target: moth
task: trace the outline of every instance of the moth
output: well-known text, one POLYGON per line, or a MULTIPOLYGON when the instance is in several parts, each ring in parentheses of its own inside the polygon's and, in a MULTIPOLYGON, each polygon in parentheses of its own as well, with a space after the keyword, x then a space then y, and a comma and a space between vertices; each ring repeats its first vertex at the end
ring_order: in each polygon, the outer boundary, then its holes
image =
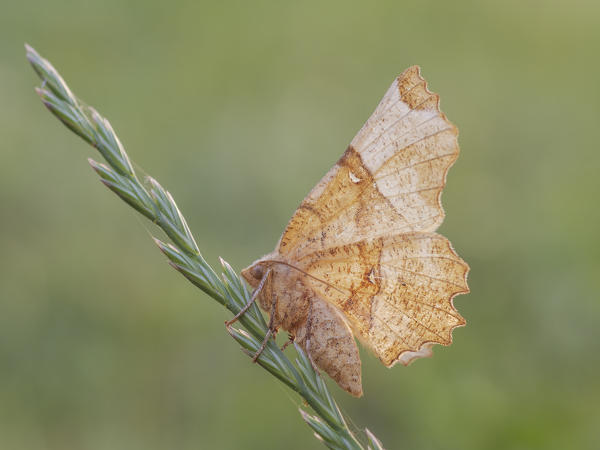
POLYGON ((361 362, 355 337, 375 353, 386 367, 399 363, 406 365, 418 358, 431 356, 433 344, 450 345, 454 328, 466 324, 453 305, 454 296, 470 292, 466 280, 469 267, 456 253, 447 239, 435 232, 445 217, 440 200, 448 169, 458 157, 457 129, 439 109, 439 96, 429 91, 417 65, 405 70, 392 84, 371 116, 353 139, 341 158, 311 191, 293 215, 274 250, 242 271, 243 278, 255 289, 253 297, 270 316, 270 333, 282 329, 288 331, 317 367, 327 373, 343 389, 357 397, 362 395, 361 362))

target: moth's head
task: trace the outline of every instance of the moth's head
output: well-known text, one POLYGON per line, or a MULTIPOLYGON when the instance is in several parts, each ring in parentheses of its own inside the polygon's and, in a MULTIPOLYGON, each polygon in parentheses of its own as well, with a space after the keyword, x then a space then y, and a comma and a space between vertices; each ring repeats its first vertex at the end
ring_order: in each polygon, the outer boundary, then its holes
POLYGON ((254 288, 258 287, 259 284, 267 270, 267 262, 257 261, 252 265, 243 270, 242 270, 241 274, 248 283, 248 284, 254 288))

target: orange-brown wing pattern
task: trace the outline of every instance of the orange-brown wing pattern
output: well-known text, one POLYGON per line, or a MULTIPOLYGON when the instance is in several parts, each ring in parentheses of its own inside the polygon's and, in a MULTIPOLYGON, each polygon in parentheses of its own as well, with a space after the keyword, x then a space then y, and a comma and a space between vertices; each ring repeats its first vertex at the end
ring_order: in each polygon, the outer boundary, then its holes
POLYGON ((468 266, 454 251, 446 238, 434 233, 420 233, 416 232, 384 237, 368 242, 364 241, 316 252, 298 261, 299 267, 311 275, 307 280, 318 296, 325 298, 340 309, 361 341, 371 348, 388 367, 399 361, 406 364, 416 357, 429 355, 432 343, 450 345, 452 329, 466 323, 453 306, 452 300, 455 295, 468 292, 466 281, 468 266))
POLYGON ((355 137, 342 157, 306 197, 288 224, 278 246, 279 253, 293 260, 315 250, 393 234, 417 231, 434 231, 444 218, 439 196, 445 184, 446 173, 458 155, 457 130, 440 111, 438 95, 428 91, 417 66, 408 69, 395 80, 372 115, 355 137))
POLYGON ((448 240, 432 232, 443 222, 444 214, 440 200, 448 169, 458 156, 457 130, 439 110, 439 97, 429 91, 417 67, 411 67, 395 80, 372 115, 355 137, 342 157, 306 197, 288 224, 276 250, 286 261, 308 274, 307 281, 316 294, 340 310, 358 337, 377 354, 387 367, 399 362, 406 364, 415 358, 430 355, 432 343, 450 345, 452 329, 465 323, 451 302, 456 294, 468 292, 466 281, 468 266, 453 250, 448 240))

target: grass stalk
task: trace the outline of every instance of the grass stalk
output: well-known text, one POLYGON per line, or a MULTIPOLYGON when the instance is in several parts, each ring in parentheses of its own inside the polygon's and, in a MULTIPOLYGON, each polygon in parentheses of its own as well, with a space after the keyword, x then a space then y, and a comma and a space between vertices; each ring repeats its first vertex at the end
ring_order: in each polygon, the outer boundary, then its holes
MULTIPOLYGON (((204 259, 189 228, 172 195, 154 179, 148 176, 144 184, 137 177, 129 157, 109 122, 94 109, 86 105, 77 98, 54 67, 31 47, 26 45, 27 58, 42 81, 42 85, 35 90, 48 110, 68 128, 98 150, 106 163, 100 163, 90 159, 89 163, 103 184, 129 205, 164 231, 172 242, 168 243, 155 238, 155 243, 168 260, 170 265, 196 286, 236 315, 250 300, 250 294, 245 284, 227 262, 221 259, 220 276, 204 259)), ((271 339, 257 361, 259 365, 298 394, 312 410, 312 414, 300 407, 301 416, 322 443, 332 449, 383 449, 381 442, 369 431, 365 429, 366 448, 357 438, 349 428, 320 374, 314 370, 308 358, 299 346, 295 345, 298 357, 292 362, 278 346, 275 340, 271 339)), ((239 320, 243 328, 231 328, 230 334, 241 346, 243 351, 251 357, 255 354, 268 330, 266 320, 257 305, 253 304, 239 320)))

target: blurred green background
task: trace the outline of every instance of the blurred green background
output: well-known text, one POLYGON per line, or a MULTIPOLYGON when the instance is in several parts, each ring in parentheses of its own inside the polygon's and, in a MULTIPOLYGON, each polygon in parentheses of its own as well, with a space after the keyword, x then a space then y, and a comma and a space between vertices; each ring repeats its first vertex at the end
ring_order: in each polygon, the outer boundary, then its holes
POLYGON ((358 427, 368 426, 390 449, 595 449, 600 441, 600 242, 598 125, 600 121, 600 4, 596 1, 245 2, 43 1, 3 2, 0 18, 0 203, 0 449, 305 449, 319 446, 297 414, 298 399, 244 356, 224 330, 225 310, 169 268, 148 235, 155 229, 106 190, 85 161, 96 154, 45 111, 32 89, 39 82, 24 58, 23 42, 28 42, 59 69, 76 93, 110 119, 132 158, 174 194, 209 262, 222 255, 238 269, 271 250, 298 203, 341 154, 396 75, 410 65, 419 64, 432 89, 442 95, 442 108, 460 130, 461 156, 449 175, 443 201, 448 217, 440 230, 471 265, 471 294, 455 299, 469 326, 456 330, 452 347, 436 347, 434 358, 389 370, 364 351, 364 398, 357 400, 332 387, 339 402, 358 427))

